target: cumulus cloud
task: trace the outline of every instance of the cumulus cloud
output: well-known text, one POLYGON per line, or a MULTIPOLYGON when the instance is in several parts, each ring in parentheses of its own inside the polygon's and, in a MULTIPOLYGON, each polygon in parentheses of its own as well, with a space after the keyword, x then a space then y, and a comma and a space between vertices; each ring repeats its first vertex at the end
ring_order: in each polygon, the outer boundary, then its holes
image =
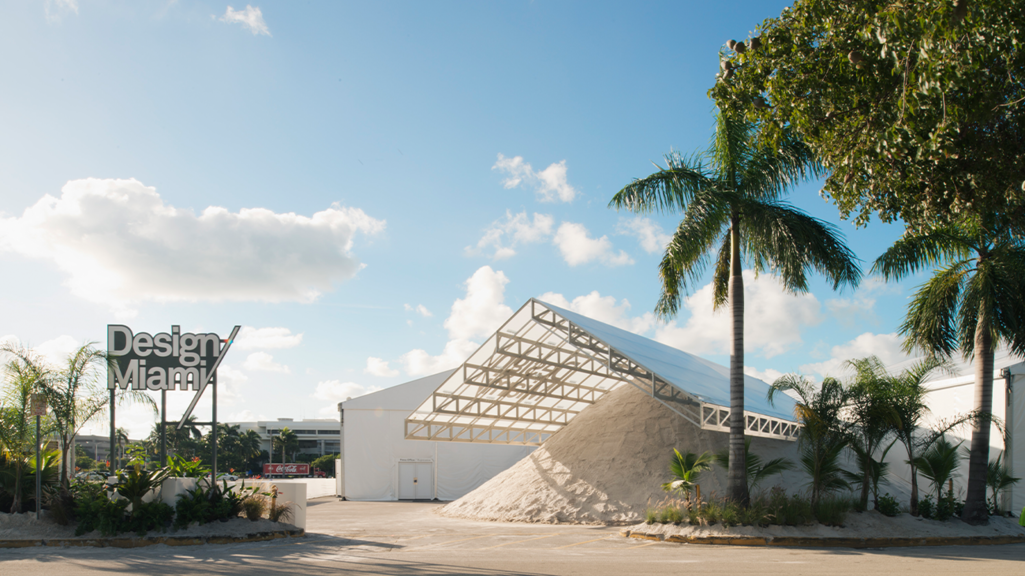
POLYGON ((302 343, 303 334, 292 334, 289 328, 281 327, 274 327, 256 328, 249 326, 243 326, 236 338, 233 346, 241 350, 260 349, 283 349, 296 347, 302 343))
POLYGON ((622 250, 616 253, 607 237, 603 236, 597 239, 591 238, 587 229, 583 224, 566 222, 559 227, 554 239, 554 243, 559 249, 567 264, 574 266, 594 261, 598 261, 608 266, 617 266, 635 263, 630 256, 622 250))
POLYGON ((400 357, 399 362, 408 375, 415 376, 431 374, 456 367, 463 362, 479 347, 477 340, 488 337, 502 325, 512 314, 512 310, 504 304, 504 289, 509 280, 502 271, 494 271, 489 265, 479 269, 465 282, 466 294, 464 298, 456 299, 444 324, 449 334, 449 339, 440 355, 433 356, 423 349, 411 350, 400 357))
POLYGON ((49 363, 55 366, 63 367, 66 363, 71 354, 78 350, 85 343, 68 335, 62 335, 54 339, 42 343, 33 347, 34 351, 39 354, 49 363))
POLYGON ((539 300, 572 311, 637 334, 643 335, 654 327, 656 322, 654 314, 650 312, 645 313, 640 316, 630 316, 631 305, 626 298, 618 302, 614 296, 601 296, 598 291, 594 291, 589 294, 577 297, 570 301, 561 294, 550 292, 540 295, 539 300))
POLYGON ((380 358, 374 357, 367 357, 367 365, 363 372, 365 373, 380 377, 393 377, 398 375, 399 371, 391 368, 388 362, 380 358))
POLYGON ((620 220, 616 227, 616 234, 633 236, 637 238, 642 248, 649 253, 663 253, 673 236, 665 233, 659 224, 646 217, 634 217, 634 218, 620 220))
POLYGON ((542 171, 535 171, 520 155, 509 159, 499 153, 496 161, 492 168, 506 175, 502 183, 506 189, 516 188, 522 184, 528 187, 534 188, 538 200, 542 202, 550 202, 558 200, 564 202, 571 202, 579 192, 567 182, 567 169, 565 160, 550 165, 542 171))
POLYGON ((232 212, 220 207, 207 207, 200 215, 165 204, 155 189, 136 180, 92 179, 68 181, 58 199, 47 194, 20 217, 0 218, 0 249, 52 262, 68 276, 67 283, 72 293, 87 300, 108 305, 122 319, 134 316, 133 304, 144 301, 312 301, 335 284, 353 277, 362 266, 351 251, 356 232, 375 234, 384 229, 385 222, 367 216, 362 210, 335 205, 310 217, 255 208, 232 212))
POLYGON ((78 0, 47 0, 44 4, 44 11, 47 21, 52 22, 56 22, 60 20, 65 16, 71 14, 78 15, 78 0))
POLYGON ((264 352, 256 352, 249 355, 243 364, 243 368, 250 371, 264 371, 282 373, 290 373, 289 366, 274 362, 271 354, 264 352))
POLYGON ((473 254, 491 251, 493 259, 499 260, 511 257, 517 253, 515 249, 518 245, 542 242, 546 240, 551 236, 554 219, 549 215, 534 213, 532 220, 525 211, 514 215, 507 210, 505 219, 493 222, 478 242, 475 247, 467 247, 466 252, 473 254))
POLYGON ((761 380, 766 383, 771 384, 780 377, 784 375, 784 373, 774 369, 768 368, 770 369, 760 370, 754 367, 749 366, 745 366, 743 370, 744 374, 761 380))
POLYGON ((477 343, 463 339, 448 340, 441 355, 433 356, 421 349, 415 349, 402 355, 399 360, 408 375, 417 376, 433 374, 459 366, 479 347, 477 343))
POLYGON ((414 307, 407 303, 404 306, 405 310, 409 312, 415 312, 420 315, 424 317, 432 317, 433 315, 424 305, 420 304, 414 307))
POLYGON ((338 380, 329 380, 318 383, 314 392, 311 397, 327 404, 318 410, 320 416, 329 417, 337 417, 338 412, 337 407, 338 403, 370 393, 381 390, 381 388, 374 386, 365 386, 352 382, 342 382, 338 380))
POLYGON ((240 24, 254 35, 271 35, 264 19, 260 8, 247 5, 243 10, 235 10, 229 5, 224 14, 218 19, 222 22, 240 24))
MULTIPOLYGON (((803 327, 819 323, 822 319, 820 302, 811 294, 792 295, 786 292, 777 279, 767 273, 756 277, 753 271, 745 270, 743 274, 745 287, 745 347, 750 352, 759 351, 764 357, 771 357, 787 351, 802 342, 800 334, 803 327)), ((689 316, 683 326, 674 321, 656 330, 655 340, 694 354, 728 354, 731 340, 728 308, 713 312, 713 290, 710 282, 685 300, 684 307, 689 316)))
POLYGON ((845 371, 843 364, 849 360, 864 358, 873 355, 878 357, 887 366, 901 362, 909 358, 902 350, 902 340, 897 333, 877 334, 867 332, 846 343, 838 345, 832 347, 829 359, 821 362, 807 364, 800 366, 801 373, 816 374, 822 377, 828 376, 839 377, 843 376, 845 371))

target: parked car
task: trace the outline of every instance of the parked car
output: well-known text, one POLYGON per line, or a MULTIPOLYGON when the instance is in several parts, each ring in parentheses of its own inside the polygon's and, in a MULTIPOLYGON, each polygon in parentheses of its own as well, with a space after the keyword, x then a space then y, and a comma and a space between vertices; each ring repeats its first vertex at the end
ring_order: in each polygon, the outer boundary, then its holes
POLYGON ((237 475, 229 473, 223 473, 218 475, 217 479, 220 481, 226 480, 230 482, 236 481, 240 478, 237 475))
POLYGON ((107 476, 98 472, 94 471, 82 471, 75 475, 75 480, 83 482, 103 482, 107 481, 107 476))

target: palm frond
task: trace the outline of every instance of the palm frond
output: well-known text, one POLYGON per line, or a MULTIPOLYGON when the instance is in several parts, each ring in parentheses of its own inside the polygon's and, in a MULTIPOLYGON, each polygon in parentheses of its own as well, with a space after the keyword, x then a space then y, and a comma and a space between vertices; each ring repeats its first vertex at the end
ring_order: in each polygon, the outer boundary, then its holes
POLYGON ((724 234, 724 229, 729 223, 729 207, 718 194, 703 193, 694 198, 668 246, 660 264, 660 275, 662 282, 662 293, 655 312, 661 318, 669 318, 675 315, 687 292, 689 285, 702 280, 702 273, 708 262, 710 250, 724 234))
POLYGON ((871 270, 872 274, 880 274, 887 280, 901 280, 906 276, 926 268, 934 267, 949 261, 968 258, 972 255, 974 241, 952 228, 943 228, 927 232, 907 234, 888 249, 876 260, 871 270))
POLYGON ((961 305, 963 288, 970 281, 972 261, 960 260, 938 271, 915 293, 900 331, 905 337, 904 349, 910 353, 916 348, 932 353, 950 356, 958 346, 958 335, 956 319, 961 305))
POLYGON ((610 208, 623 209, 637 213, 661 212, 666 213, 686 211, 695 194, 715 186, 699 156, 686 157, 672 151, 665 158, 667 167, 663 168, 656 164, 657 172, 647 177, 635 180, 614 195, 609 204, 610 208))

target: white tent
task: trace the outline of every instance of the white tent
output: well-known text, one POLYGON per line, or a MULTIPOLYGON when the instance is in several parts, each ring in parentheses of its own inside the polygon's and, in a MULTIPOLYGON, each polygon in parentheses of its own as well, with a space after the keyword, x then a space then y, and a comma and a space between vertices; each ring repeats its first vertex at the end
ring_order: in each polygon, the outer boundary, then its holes
MULTIPOLYGON (((999 350, 994 359, 994 376, 992 413, 1003 425, 1003 431, 995 422, 990 429, 990 461, 1002 455, 1002 463, 1008 467, 1012 476, 1023 480, 1005 491, 999 504, 1001 508, 1018 514, 1025 506, 1025 361, 999 350)), ((930 411, 926 419, 926 425, 935 425, 971 411, 975 408, 975 385, 974 364, 967 362, 957 362, 952 368, 952 374, 939 376, 925 385, 930 391, 925 399, 930 411)), ((961 466, 953 477, 955 495, 962 494, 967 485, 968 463, 967 452, 971 442, 971 432, 967 426, 953 431, 947 438, 955 444, 963 440, 961 466)), ((910 470, 906 463, 907 456, 898 444, 893 447, 886 458, 891 465, 890 482, 906 490, 910 490, 910 470)), ((931 495, 927 480, 919 476, 920 497, 931 495)), ((891 366, 888 371, 895 373, 912 366, 916 359, 891 366)))
POLYGON ((405 439, 403 424, 406 417, 424 401, 453 371, 447 371, 343 402, 341 406, 343 424, 342 457, 344 482, 340 483, 340 495, 350 500, 384 501, 406 499, 454 500, 469 492, 532 452, 534 448, 529 446, 478 445, 415 441, 405 439))

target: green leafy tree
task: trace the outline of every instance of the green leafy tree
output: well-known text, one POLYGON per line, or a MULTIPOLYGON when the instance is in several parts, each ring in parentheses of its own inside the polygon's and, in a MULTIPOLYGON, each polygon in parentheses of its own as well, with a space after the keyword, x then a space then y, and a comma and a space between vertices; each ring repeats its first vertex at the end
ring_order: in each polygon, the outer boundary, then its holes
POLYGON ((1005 212, 1011 220, 1022 217, 1020 197, 1025 171, 1025 67, 1025 4, 995 0, 918 0, 910 3, 891 0, 798 0, 781 14, 758 25, 754 39, 719 53, 725 70, 709 93, 722 109, 761 122, 769 139, 795 133, 807 143, 829 171, 823 192, 834 200, 844 216, 852 215, 862 223, 875 212, 884 220, 903 219, 913 230, 993 212, 1005 212))
POLYGON ((988 522, 986 503, 986 474, 989 452, 993 388, 994 349, 1003 342, 1017 356, 1025 353, 1025 238, 1020 222, 1007 220, 996 214, 922 232, 909 232, 876 260, 873 270, 888 280, 901 280, 920 271, 933 270, 933 276, 916 291, 900 331, 905 337, 905 350, 918 349, 948 357, 958 351, 967 359, 974 358, 976 395, 966 500, 962 520, 975 524, 988 522))
POLYGON ((849 398, 847 417, 855 424, 849 439, 849 448, 854 452, 860 477, 855 482, 860 488, 860 509, 867 509, 868 499, 871 490, 877 497, 879 477, 885 470, 882 459, 876 460, 875 453, 884 442, 897 422, 897 415, 890 401, 890 389, 885 368, 880 360, 874 356, 848 361, 847 366, 853 370, 855 375, 848 388, 849 398))
MULTIPOLYGON (((772 476, 794 468, 794 463, 784 458, 778 458, 763 462, 761 456, 751 452, 751 439, 745 439, 745 450, 746 474, 749 485, 749 493, 754 492, 759 484, 764 480, 772 476)), ((728 470, 730 452, 728 446, 716 453, 716 463, 728 470)))
POLYGON ((1019 482, 1021 478, 1012 477, 1007 466, 1001 462, 1003 454, 1000 454, 996 459, 989 462, 987 477, 987 485, 992 492, 992 505, 991 507, 994 512, 999 512, 999 496, 1002 491, 1019 482))
POLYGON ((800 462, 802 467, 810 477, 811 503, 813 508, 823 495, 842 489, 850 488, 845 472, 840 465, 840 458, 852 435, 853 423, 844 418, 846 408, 852 397, 852 392, 837 379, 826 377, 819 388, 810 380, 795 374, 788 374, 776 380, 770 387, 768 397, 771 404, 779 393, 794 392, 799 398, 795 406, 796 417, 801 426, 799 441, 801 448, 800 462))
POLYGON ((826 274, 836 289, 843 285, 857 286, 862 272, 836 229, 797 210, 780 199, 788 187, 818 170, 809 149, 797 139, 786 139, 772 148, 757 141, 754 125, 729 114, 718 114, 711 147, 703 154, 688 158, 672 152, 666 158, 666 167, 621 189, 612 199, 610 206, 635 212, 683 212, 683 217, 660 263, 661 295, 655 311, 662 319, 675 316, 688 290, 701 279, 711 254, 715 254, 713 281, 715 308, 730 304, 732 336, 730 371, 730 465, 727 490, 730 498, 746 505, 749 499, 744 452, 744 351, 743 334, 744 300, 742 257, 746 258, 756 272, 769 271, 776 275, 788 291, 795 293, 808 291, 808 273, 813 270, 826 274))
POLYGON ((916 464, 919 472, 932 483, 935 490, 938 503, 942 498, 943 485, 949 480, 960 465, 960 455, 958 450, 963 442, 953 444, 942 435, 922 456, 918 457, 916 464))
POLYGON ((670 471, 676 479, 661 486, 666 492, 677 492, 689 494, 694 486, 700 473, 711 468, 715 458, 711 453, 705 452, 699 455, 689 452, 685 456, 674 448, 674 456, 669 465, 670 471))

